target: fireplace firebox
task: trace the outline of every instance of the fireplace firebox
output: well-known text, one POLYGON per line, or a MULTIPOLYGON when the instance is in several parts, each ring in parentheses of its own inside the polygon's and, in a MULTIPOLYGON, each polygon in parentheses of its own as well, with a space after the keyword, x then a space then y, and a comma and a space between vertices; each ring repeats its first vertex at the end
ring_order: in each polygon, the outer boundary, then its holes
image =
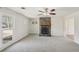
POLYGON ((41 28, 41 35, 44 36, 50 36, 51 34, 50 33, 50 29, 48 25, 42 25, 41 28))

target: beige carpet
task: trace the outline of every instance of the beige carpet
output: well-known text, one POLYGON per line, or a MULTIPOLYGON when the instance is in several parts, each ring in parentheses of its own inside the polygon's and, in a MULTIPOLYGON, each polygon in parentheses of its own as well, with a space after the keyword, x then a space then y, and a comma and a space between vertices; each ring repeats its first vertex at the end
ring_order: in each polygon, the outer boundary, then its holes
POLYGON ((69 40, 66 38, 58 36, 50 37, 45 37, 41 36, 41 37, 34 35, 29 35, 31 36, 24 38, 26 39, 23 39, 15 44, 11 46, 4 50, 4 52, 78 52, 79 50, 79 45, 75 43, 70 40, 69 40))

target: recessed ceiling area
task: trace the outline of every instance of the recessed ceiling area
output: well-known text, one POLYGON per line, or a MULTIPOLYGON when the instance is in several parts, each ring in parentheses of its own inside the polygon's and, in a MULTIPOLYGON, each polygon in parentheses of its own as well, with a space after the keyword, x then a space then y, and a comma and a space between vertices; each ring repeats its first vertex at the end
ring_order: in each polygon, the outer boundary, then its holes
MULTIPOLYGON (((38 10, 43 10, 44 7, 24 7, 24 9, 23 9, 20 7, 8 7, 8 8, 13 10, 26 16, 34 18, 38 16, 39 13, 38 10)), ((55 9, 56 9, 55 14, 56 12, 56 16, 66 16, 72 13, 79 11, 79 7, 46 7, 50 9, 48 10, 55 9)))

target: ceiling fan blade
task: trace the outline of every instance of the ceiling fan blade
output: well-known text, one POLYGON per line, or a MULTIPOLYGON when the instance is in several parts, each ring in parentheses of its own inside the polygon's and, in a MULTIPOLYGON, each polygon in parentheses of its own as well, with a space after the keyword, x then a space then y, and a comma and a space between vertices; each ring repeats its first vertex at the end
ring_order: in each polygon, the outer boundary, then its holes
POLYGON ((21 7, 21 9, 27 9, 25 7, 21 7))
POLYGON ((54 9, 49 10, 52 12, 56 10, 54 9))
POLYGON ((56 13, 48 13, 51 15, 56 15, 56 13))
POLYGON ((39 10, 39 12, 46 13, 43 11, 39 10))

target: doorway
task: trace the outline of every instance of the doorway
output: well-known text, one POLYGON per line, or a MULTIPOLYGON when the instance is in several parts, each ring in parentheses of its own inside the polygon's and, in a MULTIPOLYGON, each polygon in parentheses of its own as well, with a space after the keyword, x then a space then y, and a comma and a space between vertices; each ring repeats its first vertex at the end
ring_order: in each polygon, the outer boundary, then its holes
POLYGON ((74 18, 72 17, 67 19, 66 20, 66 24, 65 22, 66 28, 65 27, 66 36, 72 40, 74 40, 74 18))

